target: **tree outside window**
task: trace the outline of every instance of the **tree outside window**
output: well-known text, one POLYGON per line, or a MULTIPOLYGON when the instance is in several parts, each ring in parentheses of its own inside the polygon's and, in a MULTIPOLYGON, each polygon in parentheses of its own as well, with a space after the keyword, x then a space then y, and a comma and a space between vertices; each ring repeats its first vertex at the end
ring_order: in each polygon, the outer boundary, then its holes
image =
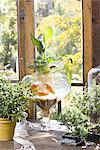
POLYGON ((0 71, 6 74, 8 75, 6 76, 10 76, 13 79, 17 79, 18 77, 18 65, 17 61, 18 55, 18 51, 17 34, 17 18, 16 1, 14 0, 1 0, 0 3, 0 71))

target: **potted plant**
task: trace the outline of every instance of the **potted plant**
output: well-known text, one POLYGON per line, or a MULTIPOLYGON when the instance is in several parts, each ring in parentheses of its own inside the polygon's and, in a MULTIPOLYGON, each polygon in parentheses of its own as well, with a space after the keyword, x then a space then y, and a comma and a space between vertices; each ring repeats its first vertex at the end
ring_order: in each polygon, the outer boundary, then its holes
POLYGON ((89 141, 95 142, 97 143, 99 142, 100 144, 100 85, 93 84, 89 89, 87 88, 85 88, 83 92, 77 93, 73 98, 73 102, 74 106, 75 106, 80 110, 82 114, 86 115, 88 118, 88 125, 87 127, 88 131, 86 140, 89 141))
POLYGON ((58 115, 54 115, 54 118, 66 124, 69 129, 69 131, 62 136, 62 137, 66 139, 71 139, 73 142, 73 138, 76 142, 76 145, 80 144, 79 140, 80 141, 91 141, 96 143, 100 143, 100 86, 98 85, 92 85, 88 92, 88 89, 86 88, 83 90, 85 91, 75 92, 73 95, 73 91, 71 94, 68 99, 70 99, 70 103, 65 108, 63 114, 58 115))
POLYGON ((26 92, 24 94, 25 88, 25 87, 22 83, 18 83, 14 84, 10 83, 10 81, 6 79, 6 78, 1 75, 0 76, 0 141, 8 141, 13 139, 14 131, 16 123, 16 121, 21 120, 23 116, 23 112, 27 109, 27 105, 28 103, 27 98, 25 94, 26 92))
POLYGON ((76 107, 75 106, 71 106, 67 107, 67 105, 64 109, 64 112, 58 116, 56 115, 55 119, 56 119, 61 122, 62 122, 67 126, 68 130, 65 134, 62 135, 62 138, 66 141, 64 142, 69 142, 66 144, 70 144, 74 145, 72 144, 79 146, 79 145, 83 145, 85 141, 87 136, 88 130, 87 125, 88 127, 88 117, 86 115, 82 114, 80 110, 76 107))

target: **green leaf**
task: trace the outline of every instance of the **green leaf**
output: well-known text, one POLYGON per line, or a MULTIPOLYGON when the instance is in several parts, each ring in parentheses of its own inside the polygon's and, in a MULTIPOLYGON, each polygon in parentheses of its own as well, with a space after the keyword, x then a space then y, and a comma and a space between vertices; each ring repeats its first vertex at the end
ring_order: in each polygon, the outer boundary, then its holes
POLYGON ((36 46, 39 53, 41 54, 44 50, 42 42, 35 38, 32 34, 33 33, 30 33, 31 39, 32 42, 34 46, 36 46))
POLYGON ((46 46, 47 41, 52 38, 53 32, 52 28, 48 27, 45 31, 43 35, 43 40, 46 46))

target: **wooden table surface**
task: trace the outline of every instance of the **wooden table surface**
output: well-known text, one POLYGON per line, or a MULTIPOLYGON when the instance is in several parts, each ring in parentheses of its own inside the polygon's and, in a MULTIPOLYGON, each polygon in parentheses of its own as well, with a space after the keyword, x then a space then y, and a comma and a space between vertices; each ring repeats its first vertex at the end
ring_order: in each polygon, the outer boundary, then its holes
MULTIPOLYGON (((62 144, 59 143, 60 138, 61 140, 61 135, 64 133, 60 132, 56 132, 52 131, 48 132, 43 132, 30 130, 29 132, 28 130, 29 136, 24 139, 31 141, 33 144, 34 142, 35 149, 38 150, 82 150, 82 148, 80 147, 70 146, 62 144)), ((21 145, 17 143, 14 141, 11 141, 7 142, 0 142, 0 150, 19 150, 21 146, 21 145)), ((95 148, 91 147, 89 147, 85 150, 95 150, 95 148)))

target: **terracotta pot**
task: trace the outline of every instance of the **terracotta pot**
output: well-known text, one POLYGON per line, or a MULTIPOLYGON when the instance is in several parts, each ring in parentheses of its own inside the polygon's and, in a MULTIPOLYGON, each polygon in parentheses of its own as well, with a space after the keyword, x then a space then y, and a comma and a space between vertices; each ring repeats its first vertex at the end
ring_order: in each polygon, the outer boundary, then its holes
POLYGON ((9 141, 13 140, 14 133, 15 127, 16 122, 15 124, 15 122, 10 120, 6 118, 0 118, 0 141, 9 141))

